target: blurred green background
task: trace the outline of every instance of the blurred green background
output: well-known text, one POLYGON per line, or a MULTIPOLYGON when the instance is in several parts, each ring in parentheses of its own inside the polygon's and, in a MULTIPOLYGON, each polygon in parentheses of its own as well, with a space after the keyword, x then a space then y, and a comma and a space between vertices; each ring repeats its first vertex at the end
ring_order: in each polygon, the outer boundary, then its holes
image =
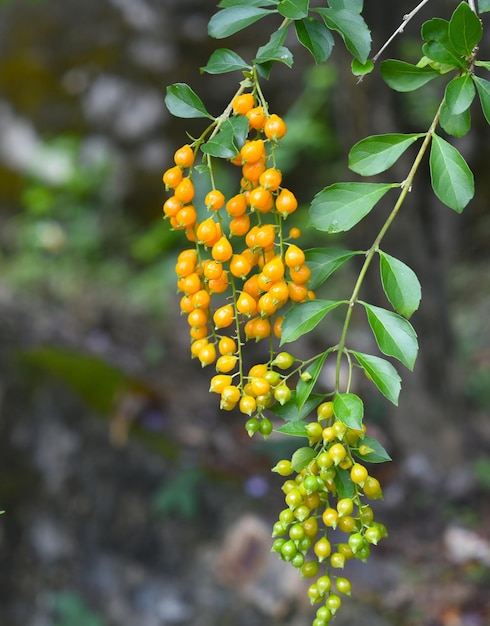
MULTIPOLYGON (((0 505, 0 605, 0 626, 153 626, 194 623, 199 626, 304 625, 312 614, 297 574, 270 554, 270 527, 282 506, 279 480, 270 474, 270 465, 293 449, 290 440, 248 441, 240 415, 222 415, 207 392, 209 375, 188 358, 188 329, 179 314, 173 267, 183 240, 162 221, 162 172, 171 163, 173 151, 201 127, 199 122, 172 119, 163 104, 166 85, 187 81, 216 115, 222 111, 234 92, 239 75, 209 77, 198 72, 219 43, 207 39, 206 24, 216 7, 212 0, 1 0, 0 9, 0 505)), ((385 242, 386 249, 414 267, 422 282, 424 303, 414 318, 422 349, 414 375, 402 371, 404 382, 400 407, 395 411, 360 381, 358 385, 366 404, 368 424, 396 460, 380 472, 386 499, 377 508, 391 535, 369 563, 350 569, 355 591, 336 623, 372 626, 482 626, 489 623, 490 511, 490 227, 489 128, 475 110, 472 133, 456 143, 475 172, 477 196, 461 217, 434 200, 426 173, 413 188, 406 210, 385 242)), ((345 163, 349 147, 367 134, 425 130, 442 95, 440 84, 404 97, 387 92, 374 74, 359 84, 348 73, 348 60, 338 44, 332 67, 312 67, 304 50, 291 42, 296 66, 277 68, 263 88, 273 110, 286 117, 289 131, 279 156, 285 178, 305 205, 319 189, 338 180, 352 180, 345 163)), ((365 6, 376 51, 412 7, 407 3, 374 3, 365 6)), ((443 1, 428 6, 388 53, 416 61, 420 53, 418 34, 421 20, 449 11, 443 1)), ((265 20, 226 43, 248 59, 276 25, 265 20)), ((383 207, 345 239, 331 239, 332 245, 367 248, 388 207, 383 207)), ((337 295, 350 291, 355 266, 336 276, 328 288, 337 295)), ((368 281, 365 298, 384 306, 377 272, 368 281)), ((375 350, 361 322, 354 329, 353 342, 375 350)), ((335 323, 310 341, 337 342, 335 323)), ((304 231, 303 246, 323 245, 321 235, 304 231)), ((409 161, 397 163, 393 177, 402 181, 409 161)), ((481 58, 489 58, 489 34, 481 45, 481 58)), ((225 169, 219 173, 225 187, 229 183, 225 169)), ((304 228, 305 215, 294 219, 304 228)))

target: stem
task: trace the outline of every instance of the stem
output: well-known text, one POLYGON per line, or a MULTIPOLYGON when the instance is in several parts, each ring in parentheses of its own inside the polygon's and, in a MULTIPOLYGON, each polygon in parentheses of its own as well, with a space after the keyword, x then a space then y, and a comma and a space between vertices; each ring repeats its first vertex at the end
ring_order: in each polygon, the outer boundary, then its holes
POLYGON ((350 323, 354 306, 357 302, 359 294, 361 288, 368 269, 375 255, 378 251, 382 240, 398 213, 402 205, 411 189, 414 178, 422 160, 429 146, 438 123, 443 102, 441 102, 434 118, 427 132, 406 179, 401 184, 402 190, 394 207, 379 232, 371 247, 366 253, 366 257, 361 269, 350 299, 338 347, 336 370, 336 392, 339 393, 340 381, 340 371, 342 359, 345 349, 346 338, 350 323))
MULTIPOLYGON (((404 29, 409 22, 423 6, 429 2, 429 0, 422 0, 411 12, 403 16, 403 19, 401 24, 394 32, 385 43, 374 57, 372 57, 372 62, 375 63, 380 56, 389 45, 393 41, 397 35, 403 33, 404 29)), ((470 6, 472 4, 470 0, 470 6)))

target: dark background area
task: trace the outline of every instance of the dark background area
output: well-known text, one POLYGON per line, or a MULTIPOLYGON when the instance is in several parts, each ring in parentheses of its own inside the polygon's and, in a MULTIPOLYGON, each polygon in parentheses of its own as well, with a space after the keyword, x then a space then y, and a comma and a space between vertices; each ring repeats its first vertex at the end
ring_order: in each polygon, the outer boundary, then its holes
MULTIPOLYGON (((217 116, 235 91, 240 75, 210 76, 199 73, 214 49, 227 45, 248 60, 278 24, 269 18, 225 42, 210 41, 205 30, 216 3, 185 0, 2 0, 0 8, 0 507, 7 512, 0 518, 0 626, 154 626, 190 624, 201 626, 306 626, 311 616, 303 582, 294 570, 270 554, 270 528, 283 504, 278 479, 269 470, 276 460, 292 451, 291 442, 274 435, 267 443, 247 437, 240 414, 222 414, 208 390, 209 373, 189 358, 187 323, 180 317, 173 269, 182 241, 160 218, 164 193, 160 175, 171 163, 174 150, 202 128, 200 121, 172 119, 162 103, 167 84, 187 81, 217 116)), ((490 130, 475 106, 472 133, 455 142, 476 174, 476 197, 459 217, 432 195, 424 167, 383 248, 414 268, 422 282, 423 304, 413 319, 422 347, 414 374, 402 370, 403 388, 399 408, 390 407, 364 382, 356 382, 366 405, 366 422, 395 460, 377 470, 386 498, 374 507, 390 533, 366 564, 349 564, 345 574, 353 579, 353 599, 346 599, 335 623, 362 626, 484 626, 490 622, 490 496, 490 212, 490 130)), ((286 117, 289 129, 280 158, 285 180, 306 206, 319 189, 338 180, 355 180, 346 168, 348 148, 365 135, 389 132, 419 132, 427 128, 442 95, 441 83, 402 97, 387 90, 375 73, 358 85, 349 72, 349 62, 338 39, 331 67, 313 67, 305 51, 291 40, 294 68, 277 67, 263 88, 272 110, 286 117)), ((365 10, 376 52, 412 6, 408 3, 368 2, 365 10)), ((386 54, 418 61, 420 23, 436 14, 447 18, 454 5, 436 1, 426 6, 386 54)), ((347 237, 331 239, 332 246, 369 248, 389 207, 383 205, 347 237)), ((336 296, 351 292, 356 266, 335 275, 329 287, 336 296)), ((377 273, 371 272, 363 297, 381 306, 386 305, 377 273)), ((375 351, 361 318, 352 331, 353 342, 375 351)), ((337 342, 339 330, 334 322, 309 341, 337 342)), ((398 181, 405 177, 412 152, 389 173, 398 181)), ((324 245, 322 234, 304 231, 303 246, 324 245)), ((490 58, 488 32, 479 56, 490 58)))

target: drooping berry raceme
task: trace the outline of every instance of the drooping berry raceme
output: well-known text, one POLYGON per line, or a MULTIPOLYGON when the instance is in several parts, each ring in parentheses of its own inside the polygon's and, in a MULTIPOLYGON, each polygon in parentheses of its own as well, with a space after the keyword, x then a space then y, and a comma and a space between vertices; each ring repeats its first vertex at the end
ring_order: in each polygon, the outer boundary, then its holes
MULTIPOLYGON (((177 289, 181 294, 180 307, 188 322, 191 354, 204 367, 211 367, 210 392, 218 395, 220 408, 225 411, 235 410, 246 416, 245 427, 250 437, 256 433, 268 438, 274 428, 267 411, 291 404, 297 379, 308 381, 307 363, 278 348, 284 316, 290 306, 297 306, 316 298, 310 287, 311 269, 300 243, 301 231, 296 227, 286 227, 288 217, 298 209, 298 202, 293 192, 283 185, 283 176, 276 162, 276 149, 288 131, 281 117, 269 111, 259 88, 235 96, 229 108, 232 116, 244 120, 249 132, 238 153, 231 158, 223 158, 226 166, 238 172, 236 189, 225 193, 215 181, 216 157, 203 152, 204 168, 209 174, 209 182, 202 201, 197 202, 194 181, 197 157, 210 132, 218 140, 221 117, 194 143, 184 145, 175 152, 174 163, 162 176, 169 195, 163 206, 164 216, 174 230, 182 231, 187 244, 176 261, 177 289), (266 345, 263 362, 244 369, 249 344, 262 341, 266 345)), ((372 510, 364 501, 382 497, 381 485, 364 464, 373 450, 363 440, 365 431, 349 428, 334 414, 334 393, 318 399, 315 418, 305 425, 303 435, 309 443, 289 459, 281 459, 272 470, 286 479, 283 485, 285 506, 273 528, 273 551, 296 568, 304 578, 313 579, 307 591, 312 604, 319 604, 313 626, 326 626, 342 605, 342 597, 351 593, 351 581, 340 575, 347 561, 354 559, 366 560, 373 545, 387 534, 384 526, 375 521, 372 510)))

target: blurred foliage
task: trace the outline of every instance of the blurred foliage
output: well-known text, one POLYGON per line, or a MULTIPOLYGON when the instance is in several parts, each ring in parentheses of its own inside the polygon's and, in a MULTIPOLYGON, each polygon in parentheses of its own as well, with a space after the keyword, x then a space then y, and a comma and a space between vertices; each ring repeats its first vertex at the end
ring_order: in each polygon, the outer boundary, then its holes
POLYGON ((61 592, 56 595, 54 607, 56 618, 53 626, 106 626, 106 622, 99 614, 92 611, 78 594, 73 592, 61 592))
POLYGON ((164 516, 173 515, 184 520, 190 520, 195 519, 199 511, 199 502, 198 493, 200 484, 207 478, 204 472, 199 466, 187 469, 183 469, 178 472, 171 481, 167 482, 160 487, 153 498, 153 508, 156 514, 160 516, 164 516))

